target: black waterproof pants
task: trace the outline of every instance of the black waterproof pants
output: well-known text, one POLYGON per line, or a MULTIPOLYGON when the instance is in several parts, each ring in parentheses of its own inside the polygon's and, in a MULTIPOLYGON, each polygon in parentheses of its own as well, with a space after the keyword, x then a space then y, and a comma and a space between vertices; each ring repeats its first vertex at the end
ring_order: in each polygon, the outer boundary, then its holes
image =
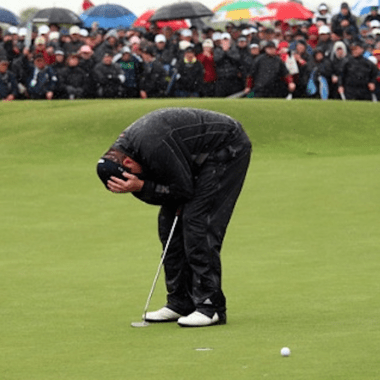
MULTIPOLYGON (((222 290, 222 277, 220 253, 227 226, 229 222, 244 181, 250 160, 251 150, 251 145, 246 135, 242 134, 241 140, 223 151, 217 152, 206 160, 195 177, 195 193, 193 199, 183 205, 179 220, 167 253, 164 263, 167 291, 167 306, 182 315, 186 315, 196 310, 211 317, 217 312, 221 315, 225 314, 226 308, 226 300, 222 290)), ((162 244, 165 245, 175 216, 176 207, 162 206, 159 216, 159 233, 162 244)))

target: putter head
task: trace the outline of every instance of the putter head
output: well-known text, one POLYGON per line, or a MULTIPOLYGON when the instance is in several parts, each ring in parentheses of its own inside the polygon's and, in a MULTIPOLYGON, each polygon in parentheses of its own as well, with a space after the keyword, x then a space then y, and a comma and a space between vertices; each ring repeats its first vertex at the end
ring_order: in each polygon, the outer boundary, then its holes
POLYGON ((133 327, 139 328, 140 327, 147 327, 151 324, 145 321, 141 321, 139 322, 132 322, 131 325, 133 327))

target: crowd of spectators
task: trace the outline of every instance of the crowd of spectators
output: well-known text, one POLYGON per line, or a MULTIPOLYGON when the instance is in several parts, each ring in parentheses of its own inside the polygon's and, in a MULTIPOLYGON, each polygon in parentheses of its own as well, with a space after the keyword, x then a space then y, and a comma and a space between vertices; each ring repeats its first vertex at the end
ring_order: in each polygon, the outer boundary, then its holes
POLYGON ((25 99, 129 98, 184 97, 228 97, 238 93, 242 96, 253 97, 279 97, 372 100, 380 95, 380 16, 376 7, 371 8, 371 13, 360 23, 351 13, 347 3, 342 3, 338 14, 331 15, 326 4, 321 3, 312 20, 295 25, 278 21, 268 27, 258 23, 242 24, 227 23, 223 30, 208 27, 202 30, 193 27, 174 32, 169 26, 160 30, 153 23, 148 30, 135 28, 125 29, 99 30, 95 25, 91 30, 81 29, 76 25, 65 31, 56 25, 34 26, 30 46, 26 46, 26 29, 11 27, 0 35, 0 98, 4 100, 25 99))

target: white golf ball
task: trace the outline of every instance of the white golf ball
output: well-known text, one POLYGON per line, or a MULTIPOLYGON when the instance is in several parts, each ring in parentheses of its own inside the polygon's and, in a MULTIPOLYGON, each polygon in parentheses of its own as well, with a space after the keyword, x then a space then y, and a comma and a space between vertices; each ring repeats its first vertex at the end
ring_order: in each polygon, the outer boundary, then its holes
POLYGON ((281 350, 281 355, 285 357, 286 357, 290 356, 291 352, 289 348, 287 347, 283 347, 281 350))

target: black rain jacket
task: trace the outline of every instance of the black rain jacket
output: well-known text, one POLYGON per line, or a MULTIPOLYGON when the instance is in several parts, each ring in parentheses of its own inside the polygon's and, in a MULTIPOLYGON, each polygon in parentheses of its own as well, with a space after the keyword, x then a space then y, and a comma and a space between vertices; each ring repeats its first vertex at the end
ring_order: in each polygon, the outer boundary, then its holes
POLYGON ((143 175, 139 177, 145 181, 141 191, 132 194, 148 204, 162 205, 170 203, 179 205, 192 198, 194 191, 194 180, 202 165, 206 160, 217 157, 221 160, 231 157, 239 153, 239 149, 247 148, 249 141, 242 128, 241 124, 227 115, 205 110, 186 108, 167 108, 151 112, 127 127, 111 148, 122 151, 142 166, 143 175))

